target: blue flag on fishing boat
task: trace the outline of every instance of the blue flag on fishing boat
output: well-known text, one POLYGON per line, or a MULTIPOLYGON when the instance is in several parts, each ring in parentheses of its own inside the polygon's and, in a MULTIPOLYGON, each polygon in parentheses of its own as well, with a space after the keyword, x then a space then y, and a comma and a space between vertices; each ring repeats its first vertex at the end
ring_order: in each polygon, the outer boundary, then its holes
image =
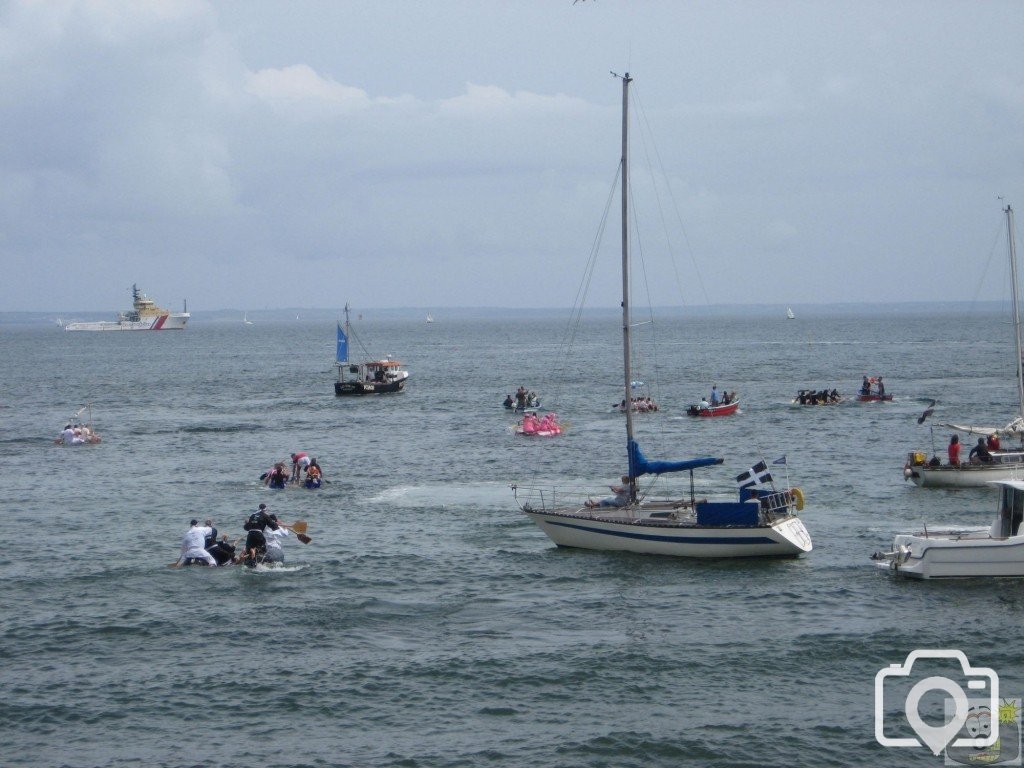
POLYGON ((664 461, 650 461, 645 457, 636 441, 631 439, 628 443, 629 475, 634 478, 647 474, 660 474, 688 470, 723 463, 723 458, 706 457, 674 462, 664 461))
POLYGON ((736 479, 741 489, 749 486, 771 482, 773 478, 772 477, 766 463, 762 460, 746 471, 737 476, 736 479))
POLYGON ((339 362, 348 362, 347 343, 347 338, 339 322, 337 326, 337 353, 336 360, 339 362))

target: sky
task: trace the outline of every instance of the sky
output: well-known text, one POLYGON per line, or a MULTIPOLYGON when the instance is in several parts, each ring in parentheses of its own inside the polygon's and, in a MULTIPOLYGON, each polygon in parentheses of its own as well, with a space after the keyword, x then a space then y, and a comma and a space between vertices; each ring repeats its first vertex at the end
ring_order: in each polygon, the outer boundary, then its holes
MULTIPOLYGON (((132 283, 171 309, 258 309, 286 307, 569 307, 576 297, 614 185, 620 152, 621 84, 610 72, 632 74, 632 173, 636 218, 637 290, 657 305, 999 300, 1006 286, 1005 204, 1024 210, 1024 2, 958 1, 519 0, 218 1, 0 1, 0 311, 118 311, 129 307, 132 283)), ((588 307, 619 304, 618 203, 611 210, 588 294, 588 307)))

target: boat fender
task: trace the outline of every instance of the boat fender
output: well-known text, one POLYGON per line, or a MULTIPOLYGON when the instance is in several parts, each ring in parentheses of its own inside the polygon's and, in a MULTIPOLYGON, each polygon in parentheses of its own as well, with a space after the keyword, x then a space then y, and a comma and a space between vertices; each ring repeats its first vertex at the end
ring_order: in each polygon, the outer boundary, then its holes
POLYGON ((913 474, 912 470, 908 464, 904 468, 903 472, 905 480, 911 478, 913 474))
POLYGON ((801 489, 797 487, 790 488, 790 494, 794 504, 794 506, 797 511, 803 511, 805 499, 801 489))

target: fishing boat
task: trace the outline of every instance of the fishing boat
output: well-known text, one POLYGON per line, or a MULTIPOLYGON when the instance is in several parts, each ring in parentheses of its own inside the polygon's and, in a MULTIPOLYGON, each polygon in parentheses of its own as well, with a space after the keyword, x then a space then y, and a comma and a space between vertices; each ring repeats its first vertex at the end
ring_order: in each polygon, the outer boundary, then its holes
POLYGON ((389 356, 357 363, 352 363, 349 359, 348 342, 351 332, 349 320, 349 308, 346 303, 344 330, 339 322, 337 329, 337 349, 336 356, 337 380, 334 385, 336 396, 384 394, 401 392, 404 388, 410 373, 403 367, 401 362, 389 356))
POLYGON ((133 307, 131 311, 120 313, 117 321, 79 322, 69 322, 64 325, 65 331, 120 331, 183 330, 190 316, 187 309, 180 313, 173 313, 156 305, 154 301, 140 291, 135 283, 132 287, 133 307))
POLYGON ((895 535, 892 550, 885 552, 876 552, 872 557, 877 565, 897 575, 926 579, 960 577, 1024 577, 1024 537, 1021 533, 1021 523, 1024 516, 1024 480, 999 480, 991 483, 998 491, 998 505, 994 522, 988 527, 970 527, 940 530, 926 529, 920 533, 895 535))
MULTIPOLYGON (((671 462, 647 460, 634 436, 633 412, 628 408, 623 413, 626 431, 626 456, 629 470, 613 499, 595 502, 589 500, 559 506, 578 494, 512 485, 519 508, 558 546, 690 557, 793 556, 812 550, 809 533, 793 510, 803 509, 803 496, 798 488, 777 490, 760 487, 772 480, 764 461, 755 466, 754 482, 742 483, 738 501, 714 502, 695 498, 693 470, 723 463, 723 458, 707 457, 671 462), (689 499, 656 498, 639 484, 642 477, 690 471, 689 499)), ((621 224, 622 228, 622 321, 625 400, 631 394, 631 326, 629 240, 628 106, 630 77, 627 72, 622 78, 621 224)))
POLYGON ((904 477, 919 487, 955 488, 982 487, 993 481, 1024 478, 1024 380, 1022 376, 1022 339, 1018 279, 1018 267, 1015 244, 1015 229, 1012 207, 1008 205, 1005 210, 1010 268, 1012 300, 1012 317, 1015 345, 1015 370, 1019 415, 1004 427, 980 427, 946 423, 941 425, 962 433, 987 437, 991 435, 1019 439, 1020 447, 990 450, 990 461, 979 463, 944 464, 936 457, 928 460, 925 451, 910 451, 904 469, 904 477))

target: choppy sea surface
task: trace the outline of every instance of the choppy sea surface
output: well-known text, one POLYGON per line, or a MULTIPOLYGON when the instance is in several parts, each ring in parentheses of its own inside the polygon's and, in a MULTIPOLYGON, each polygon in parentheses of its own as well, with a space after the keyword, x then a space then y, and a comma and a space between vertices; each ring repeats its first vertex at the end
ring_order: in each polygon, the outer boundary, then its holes
POLYGON ((939 421, 1003 425, 1017 412, 1011 332, 1002 315, 669 320, 653 326, 659 343, 643 374, 663 410, 637 419, 646 455, 669 459, 720 454, 727 463, 696 474, 701 495, 734 494, 735 476, 760 458, 787 457, 790 482, 803 487, 814 552, 798 559, 706 562, 558 549, 519 512, 508 485, 513 482, 603 487, 622 473, 626 456, 622 418, 608 407, 621 398, 618 324, 595 318, 579 325, 571 352, 560 351, 566 323, 556 317, 449 319, 435 310, 435 322, 367 319, 358 334, 374 354, 395 354, 413 373, 406 393, 349 400, 332 395, 333 324, 196 323, 181 333, 64 333, 56 328, 0 328, 0 458, 6 538, 0 620, 0 763, 29 766, 737 766, 939 765, 926 749, 887 749, 874 742, 875 672, 919 648, 957 648, 999 674, 1003 696, 1024 694, 1021 645, 1024 597, 1020 581, 903 582, 873 567, 868 558, 898 531, 953 523, 988 524, 995 507, 991 491, 918 490, 901 477, 908 450, 943 451, 950 433, 939 421), (260 501, 286 520, 307 520, 312 543, 286 542, 287 567, 276 571, 169 567, 190 517, 210 517, 232 537, 260 501), (512 435, 501 400, 522 383, 571 426, 559 439, 538 442, 512 435), (317 492, 264 489, 257 476, 296 449, 318 456, 329 484, 317 492), (864 375, 884 375, 893 403, 801 408, 790 403, 799 388, 834 387, 851 396, 864 375), (684 409, 714 385, 740 393, 741 414, 716 420, 688 419, 684 409), (78 449, 51 444, 72 413, 87 402, 103 444, 78 449), (939 398, 935 416, 919 426, 924 398, 939 398))

